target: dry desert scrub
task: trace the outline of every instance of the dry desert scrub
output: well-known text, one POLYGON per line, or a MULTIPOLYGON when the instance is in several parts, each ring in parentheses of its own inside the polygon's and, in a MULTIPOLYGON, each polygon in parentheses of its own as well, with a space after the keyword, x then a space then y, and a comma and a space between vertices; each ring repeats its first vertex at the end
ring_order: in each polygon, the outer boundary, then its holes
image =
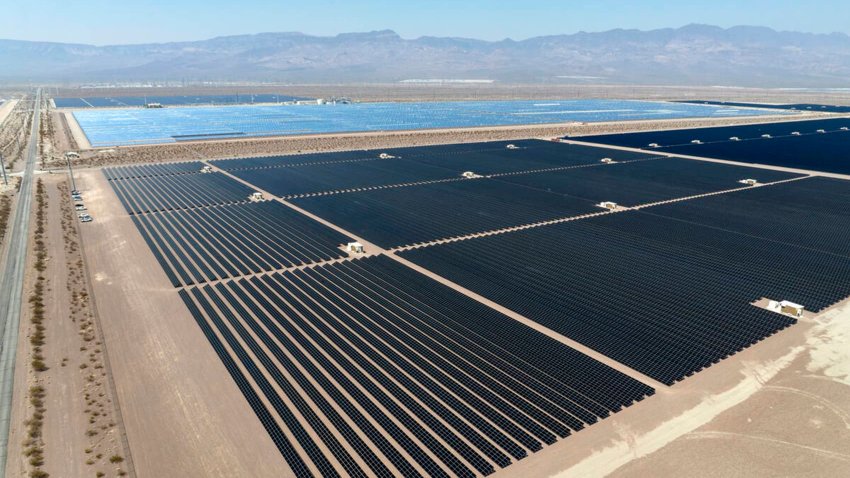
POLYGON ((46 342, 45 333, 45 313, 44 294, 46 278, 42 275, 46 267, 47 253, 44 239, 47 204, 47 196, 43 182, 39 178, 36 188, 36 226, 33 237, 34 251, 34 268, 36 272, 35 284, 28 300, 31 314, 29 331, 30 351, 30 371, 33 385, 29 389, 28 395, 31 412, 30 417, 25 420, 26 437, 23 443, 23 452, 30 467, 28 475, 32 478, 45 478, 49 475, 40 468, 45 464, 43 433, 44 416, 46 412, 44 399, 46 395, 45 381, 42 375, 48 368, 44 361, 43 348, 46 342))
POLYGON ((11 212, 12 199, 10 195, 6 194, 0 194, 0 245, 2 245, 5 238, 8 222, 11 212))
MULTIPOLYGON (((78 219, 72 203, 68 201, 61 201, 61 222, 67 274, 66 284, 70 300, 68 305, 69 317, 78 329, 79 350, 84 361, 78 365, 75 371, 83 376, 85 385, 81 397, 85 406, 84 412, 87 417, 88 428, 80 431, 86 438, 87 443, 84 452, 85 463, 96 469, 93 473, 102 473, 106 470, 111 470, 123 477, 123 470, 107 467, 123 462, 122 449, 119 439, 120 432, 116 424, 117 412, 109 392, 109 378, 106 371, 103 347, 95 322, 95 316, 84 269, 84 263, 77 230, 78 219)), ((68 183, 64 181, 57 186, 61 197, 66 198, 71 197, 68 183)))

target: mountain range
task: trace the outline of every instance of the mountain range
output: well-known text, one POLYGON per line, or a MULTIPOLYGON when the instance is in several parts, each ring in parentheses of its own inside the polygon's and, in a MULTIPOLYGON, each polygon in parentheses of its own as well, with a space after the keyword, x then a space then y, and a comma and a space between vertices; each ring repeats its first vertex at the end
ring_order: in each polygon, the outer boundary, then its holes
POLYGON ((820 34, 778 31, 763 27, 740 26, 730 28, 696 25, 647 31, 618 29, 604 32, 543 36, 522 40, 487 41, 465 38, 427 37, 406 40, 391 30, 336 35, 331 37, 292 33, 267 33, 219 37, 202 41, 102 46, 62 43, 0 40, 0 81, 99 82, 164 81, 266 81, 300 83, 398 82, 408 80, 489 80, 501 83, 571 83, 711 85, 773 87, 847 87, 850 76, 850 36, 842 33, 820 34))

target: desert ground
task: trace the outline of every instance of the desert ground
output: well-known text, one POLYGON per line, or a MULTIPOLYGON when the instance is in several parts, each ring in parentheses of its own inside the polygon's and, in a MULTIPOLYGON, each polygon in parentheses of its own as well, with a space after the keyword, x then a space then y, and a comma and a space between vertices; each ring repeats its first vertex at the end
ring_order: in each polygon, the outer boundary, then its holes
POLYGON ((410 83, 364 84, 358 85, 329 83, 308 85, 268 84, 205 86, 134 88, 61 88, 49 89, 53 97, 76 97, 162 95, 200 95, 265 93, 318 98, 347 97, 357 101, 436 101, 497 99, 610 98, 626 99, 743 101, 779 103, 850 104, 846 91, 834 90, 778 89, 731 87, 690 87, 655 85, 644 86, 567 83, 561 84, 471 84, 449 83, 435 85, 410 83))

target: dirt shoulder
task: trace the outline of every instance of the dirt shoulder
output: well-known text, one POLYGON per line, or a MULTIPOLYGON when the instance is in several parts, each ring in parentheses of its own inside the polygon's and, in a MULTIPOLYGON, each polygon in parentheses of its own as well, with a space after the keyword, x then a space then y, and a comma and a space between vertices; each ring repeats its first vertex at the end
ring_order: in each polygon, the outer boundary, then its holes
MULTIPOLYGON (((824 117, 824 114, 804 113, 795 115, 773 115, 757 117, 731 118, 711 118, 593 123, 571 123, 551 125, 512 126, 500 127, 341 134, 256 138, 233 140, 187 142, 141 146, 101 148, 81 152, 82 157, 77 161, 79 166, 88 167, 122 164, 213 159, 361 149, 372 149, 468 142, 477 142, 519 139, 533 137, 551 138, 567 135, 580 135, 681 128, 787 121, 824 117)), ((57 134, 61 134, 62 129, 57 127, 57 134)), ((68 115, 68 122, 74 119, 68 115)))
POLYGON ((94 221, 81 227, 82 240, 92 281, 95 301, 99 314, 135 469, 138 477, 228 477, 232 476, 277 477, 288 468, 281 455, 183 303, 100 171, 86 171, 79 174, 77 182, 94 221))
MULTIPOLYGON (((36 220, 34 236, 42 243, 44 258, 40 259, 37 248, 30 256, 30 271, 26 286, 28 305, 22 319, 15 382, 15 393, 11 420, 7 476, 58 476, 132 476, 128 454, 123 443, 119 411, 112 393, 105 346, 96 324, 96 314, 92 307, 76 230, 76 216, 70 204, 67 183, 59 176, 41 175, 40 179, 45 203, 41 228, 36 220)), ((39 247, 37 242, 31 241, 31 247, 39 247)))
POLYGON ((790 103, 850 104, 850 95, 841 91, 816 91, 756 88, 649 85, 620 85, 588 84, 577 82, 570 83, 566 82, 562 84, 467 84, 455 83, 433 84, 398 83, 366 84, 235 85, 139 88, 62 88, 57 91, 56 97, 107 97, 153 95, 170 96, 193 95, 243 95, 264 93, 318 98, 349 97, 356 101, 438 101, 520 99, 572 99, 605 98, 674 100, 679 99, 790 103))

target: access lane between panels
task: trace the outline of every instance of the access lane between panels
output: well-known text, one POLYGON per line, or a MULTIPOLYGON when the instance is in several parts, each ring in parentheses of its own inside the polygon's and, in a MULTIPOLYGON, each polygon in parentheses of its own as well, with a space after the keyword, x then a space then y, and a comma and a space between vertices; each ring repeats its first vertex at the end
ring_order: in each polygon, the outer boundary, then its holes
POLYGON ((850 259, 764 239, 654 215, 651 207, 644 212, 624 212, 521 231, 404 251, 400 255, 477 293, 662 382, 670 385, 794 323, 794 319, 749 305, 762 297, 799 303, 816 312, 850 295, 850 259))
MULTIPOLYGON (((302 451, 286 458, 297 466, 306 461, 329 473, 388 475, 384 467, 391 466, 402 476, 417 476, 416 466, 430 476, 470 476, 490 473, 650 394, 654 390, 384 256, 379 256, 205 286, 181 294, 201 327, 214 343, 222 335, 232 352, 222 351, 226 363, 235 354, 256 385, 247 392, 265 394, 277 415, 274 424, 285 423, 302 451), (287 397, 287 405, 300 410, 300 419, 294 417, 269 387, 266 377, 271 377, 287 397), (370 470, 357 468, 348 450, 359 455, 370 470), (325 444, 328 451, 323 453, 312 435, 325 444), (340 466, 327 460, 329 452, 340 466)), ((293 450, 293 444, 285 441, 281 449, 293 450)))

